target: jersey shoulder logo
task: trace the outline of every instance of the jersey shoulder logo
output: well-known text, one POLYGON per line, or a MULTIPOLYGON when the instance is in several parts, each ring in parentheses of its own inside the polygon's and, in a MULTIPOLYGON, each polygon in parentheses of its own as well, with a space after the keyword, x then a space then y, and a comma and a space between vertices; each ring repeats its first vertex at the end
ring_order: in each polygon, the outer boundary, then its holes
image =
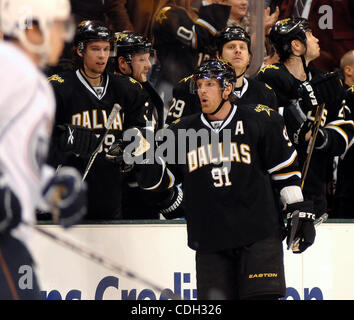
POLYGON ((48 78, 48 81, 55 81, 60 83, 64 83, 64 79, 59 76, 60 75, 55 74, 51 76, 48 78))
POLYGON ((186 82, 193 77, 193 74, 189 76, 184 78, 178 82, 181 82, 179 83, 186 82))
POLYGON ((273 90, 272 87, 265 83, 265 87, 269 89, 269 90, 273 90))
POLYGON ((134 84, 138 84, 142 90, 142 86, 140 82, 131 77, 129 77, 129 80, 134 84))
POLYGON ((263 74, 266 70, 270 69, 273 69, 278 70, 279 68, 278 66, 270 64, 271 65, 267 65, 262 68, 258 71, 258 74, 262 72, 263 74))
POLYGON ((349 92, 350 92, 354 93, 354 85, 352 86, 346 90, 349 92))
POLYGON ((172 8, 170 7, 165 7, 163 8, 162 8, 159 12, 156 17, 156 21, 158 21, 161 25, 163 21, 163 20, 167 20, 168 19, 166 15, 166 12, 172 8))
POLYGON ((260 112, 265 111, 268 115, 270 118, 270 112, 275 110, 273 110, 273 109, 267 106, 260 104, 258 104, 255 109, 256 112, 260 112))

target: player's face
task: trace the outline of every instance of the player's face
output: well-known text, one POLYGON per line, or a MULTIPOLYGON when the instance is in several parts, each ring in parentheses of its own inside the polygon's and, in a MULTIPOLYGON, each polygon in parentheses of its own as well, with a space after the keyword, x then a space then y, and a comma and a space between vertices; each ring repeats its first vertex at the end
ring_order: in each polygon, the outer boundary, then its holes
POLYGON ((50 29, 50 53, 48 59, 48 64, 51 65, 56 65, 58 62, 64 48, 65 42, 66 36, 67 38, 66 22, 62 21, 54 21, 51 26, 50 29))
POLYGON ((197 90, 201 105, 202 111, 204 113, 211 113, 216 110, 216 109, 219 105, 222 99, 221 93, 222 89, 218 80, 214 79, 198 79, 197 82, 197 90))
POLYGON ((132 59, 133 74, 133 78, 141 82, 146 82, 147 80, 147 75, 151 66, 152 66, 149 57, 150 59, 150 53, 135 53, 132 59))
POLYGON ((307 47, 306 58, 310 61, 314 60, 315 59, 320 56, 320 50, 319 41, 312 33, 310 30, 306 32, 306 41, 307 47))
POLYGON ((93 74, 102 74, 106 67, 110 53, 110 44, 105 41, 96 41, 88 43, 84 55, 83 54, 86 72, 89 72, 93 74))
POLYGON ((233 40, 228 42, 223 46, 222 55, 222 59, 223 59, 227 61, 233 66, 237 73, 243 72, 249 63, 251 57, 249 53, 247 43, 243 41, 237 40, 233 40))

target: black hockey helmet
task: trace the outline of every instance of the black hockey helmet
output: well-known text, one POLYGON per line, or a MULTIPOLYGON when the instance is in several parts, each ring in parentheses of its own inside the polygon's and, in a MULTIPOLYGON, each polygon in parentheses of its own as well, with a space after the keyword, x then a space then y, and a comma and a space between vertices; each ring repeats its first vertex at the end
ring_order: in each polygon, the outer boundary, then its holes
POLYGON ((82 52, 87 44, 87 43, 95 41, 105 41, 111 43, 112 39, 112 34, 110 30, 102 23, 98 21, 84 20, 77 27, 76 34, 74 38, 74 46, 80 48, 78 49, 82 52))
POLYGON ((122 56, 126 59, 128 63, 131 63, 132 58, 134 54, 139 53, 148 53, 152 54, 153 52, 152 45, 150 41, 144 36, 137 33, 124 31, 122 32, 115 32, 113 41, 114 51, 113 56, 117 57, 122 56))
POLYGON ((221 86, 224 91, 230 82, 234 86, 236 79, 236 75, 234 69, 231 64, 224 60, 216 59, 212 59, 204 62, 194 71, 193 77, 191 83, 191 90, 195 93, 197 88, 196 84, 197 80, 202 79, 214 79, 218 80, 221 86))
POLYGON ((286 60, 292 53, 291 46, 291 42, 297 39, 301 41, 306 47, 306 32, 311 29, 310 25, 307 19, 301 18, 287 18, 289 19, 278 20, 273 26, 269 35, 269 38, 275 49, 279 57, 282 62, 286 60))
POLYGON ((238 40, 243 41, 247 43, 249 53, 251 53, 251 40, 249 35, 242 27, 236 26, 231 26, 233 27, 229 27, 225 28, 219 32, 216 36, 215 40, 218 51, 220 55, 222 52, 223 46, 228 42, 234 40, 238 40))

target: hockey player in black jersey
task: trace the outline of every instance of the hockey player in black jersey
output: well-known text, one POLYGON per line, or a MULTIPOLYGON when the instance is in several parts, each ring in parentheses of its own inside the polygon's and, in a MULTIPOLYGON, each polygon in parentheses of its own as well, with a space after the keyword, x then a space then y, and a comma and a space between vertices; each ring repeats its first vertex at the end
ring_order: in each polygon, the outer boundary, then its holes
MULTIPOLYGON (((233 93, 237 98, 237 104, 260 103, 271 107, 277 109, 277 100, 274 91, 267 85, 250 77, 246 77, 245 75, 250 63, 251 55, 251 41, 250 37, 246 31, 240 27, 236 26, 234 27, 228 27, 219 33, 215 40, 217 45, 217 52, 218 58, 228 61, 234 67, 237 77, 235 88, 233 93)), ((181 117, 200 112, 200 106, 198 97, 189 90, 190 84, 192 77, 190 76, 181 80, 173 89, 173 97, 166 121, 166 124, 170 124, 175 120, 181 117)))
POLYGON ((313 35, 307 20, 302 18, 294 19, 289 18, 276 22, 271 31, 269 37, 277 52, 280 60, 280 64, 268 65, 258 72, 257 78, 271 86, 276 92, 280 106, 284 108, 283 113, 290 139, 294 143, 299 155, 299 162, 303 169, 309 150, 308 146, 313 130, 316 111, 324 104, 324 108, 320 117, 320 124, 306 179, 303 185, 304 198, 313 200, 316 216, 319 216, 327 212, 326 186, 328 170, 332 170, 333 157, 343 155, 346 151, 353 137, 353 121, 346 118, 345 108, 342 103, 344 91, 339 75, 335 73, 327 73, 314 68, 310 63, 320 55, 320 49, 317 38, 313 35))
POLYGON ((78 27, 74 42, 75 70, 53 75, 49 79, 54 89, 57 103, 56 116, 56 128, 54 132, 49 162, 56 166, 68 164, 74 166, 84 173, 90 156, 97 146, 97 138, 105 133, 105 124, 115 103, 119 103, 121 109, 114 120, 113 125, 106 136, 101 150, 87 175, 88 193, 88 207, 87 220, 100 219, 113 219, 122 218, 121 211, 122 174, 118 166, 108 161, 104 156, 113 143, 122 137, 122 131, 132 125, 145 126, 145 120, 140 112, 145 102, 141 84, 132 78, 119 76, 106 72, 107 63, 110 55, 112 38, 109 30, 99 22, 91 21, 83 21, 78 27))
POLYGON ((205 59, 214 55, 215 51, 213 40, 216 33, 225 27, 230 14, 230 6, 222 4, 210 4, 212 5, 201 6, 198 12, 191 10, 189 11, 182 7, 172 5, 163 7, 157 12, 153 21, 152 20, 153 45, 157 55, 157 63, 154 67, 154 71, 152 75, 154 85, 160 95, 164 94, 164 100, 166 107, 170 101, 172 88, 181 79, 191 74, 198 65, 205 59))
MULTIPOLYGON (((354 140, 352 138, 351 146, 344 155, 338 158, 337 172, 334 196, 333 203, 333 211, 331 215, 332 218, 348 218, 352 219, 354 216, 354 165, 353 167, 354 159, 354 148, 352 145, 354 144, 354 140)), ((345 95, 345 104, 349 109, 352 120, 354 117, 354 85, 350 86, 352 87, 347 87, 345 95)))
MULTIPOLYGON (((148 74, 152 66, 150 61, 153 51, 151 42, 145 37, 137 33, 129 32, 116 32, 114 35, 114 49, 113 58, 114 70, 117 74, 130 76, 142 85, 144 94, 148 97, 144 106, 141 110, 141 115, 146 121, 146 126, 150 126, 154 131, 162 128, 164 120, 164 103, 152 85, 148 80, 148 74)), ((159 211, 155 204, 160 202, 159 193, 142 190, 136 183, 135 175, 135 171, 131 170, 126 176, 123 186, 123 208, 122 213, 124 219, 159 219, 159 211)), ((112 148, 116 147, 113 144, 112 148)))
POLYGON ((285 295, 285 287, 282 240, 283 219, 279 205, 281 199, 289 222, 287 243, 291 247, 293 237, 301 237, 299 251, 303 251, 314 242, 315 236, 311 201, 304 201, 300 186, 301 174, 297 165, 297 153, 288 138, 283 119, 276 111, 262 104, 236 105, 229 100, 232 92, 235 75, 231 65, 219 60, 212 60, 204 63, 196 70, 193 81, 201 103, 201 113, 182 118, 164 130, 175 144, 171 147, 173 152, 165 157, 155 156, 160 153, 156 148, 154 160, 148 156, 152 142, 146 141, 144 131, 136 128, 139 146, 133 154, 139 168, 139 183, 142 187, 154 190, 169 188, 172 184, 182 183, 184 192, 189 247, 196 251, 197 289, 198 299, 276 299, 285 295), (258 277, 265 274, 270 276, 258 277))

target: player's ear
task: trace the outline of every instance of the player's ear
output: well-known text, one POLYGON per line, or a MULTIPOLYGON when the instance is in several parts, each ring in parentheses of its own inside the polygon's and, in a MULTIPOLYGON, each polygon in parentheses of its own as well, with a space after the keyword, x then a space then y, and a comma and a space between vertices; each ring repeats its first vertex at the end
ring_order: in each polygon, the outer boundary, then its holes
POLYGON ((76 50, 76 52, 79 57, 83 57, 83 55, 79 47, 77 47, 76 50))

